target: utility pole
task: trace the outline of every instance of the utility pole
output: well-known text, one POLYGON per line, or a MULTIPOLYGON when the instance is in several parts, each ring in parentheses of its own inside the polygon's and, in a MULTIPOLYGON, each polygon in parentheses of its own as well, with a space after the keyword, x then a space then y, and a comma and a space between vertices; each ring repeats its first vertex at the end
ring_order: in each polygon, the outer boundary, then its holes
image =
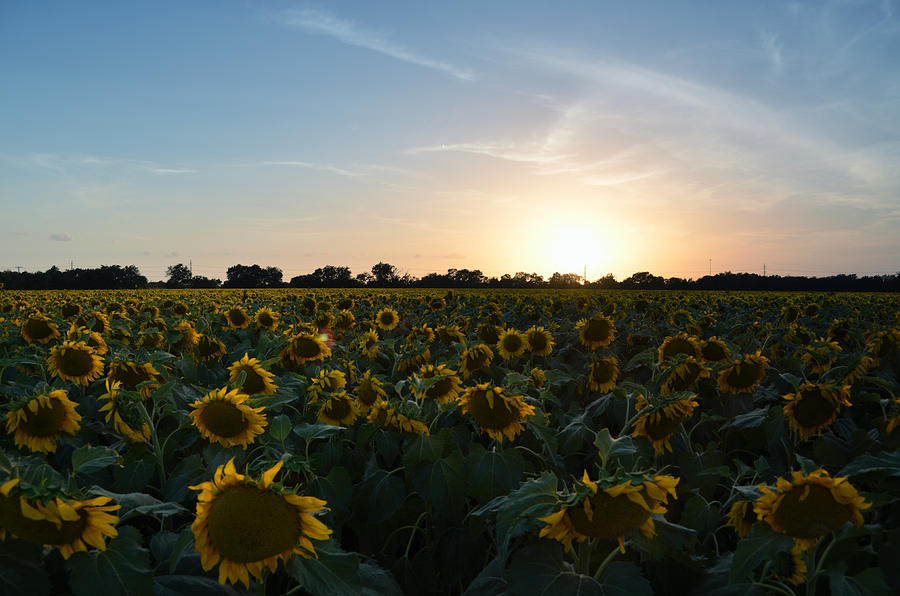
POLYGON ((763 277, 766 277, 766 264, 764 263, 763 277))
POLYGON ((584 285, 587 285, 586 268, 586 263, 584 266, 584 270, 583 281, 584 285))
POLYGON ((191 277, 193 276, 192 273, 192 260, 193 259, 189 260, 189 271, 191 275, 191 277))
POLYGON ((21 266, 16 265, 18 266, 16 266, 17 272, 17 273, 21 273, 21 266))
POLYGON ((70 260, 70 271, 74 269, 74 261, 72 260, 70 260))
POLYGON ((713 259, 709 258, 709 274, 711 277, 711 266, 712 260, 713 259))

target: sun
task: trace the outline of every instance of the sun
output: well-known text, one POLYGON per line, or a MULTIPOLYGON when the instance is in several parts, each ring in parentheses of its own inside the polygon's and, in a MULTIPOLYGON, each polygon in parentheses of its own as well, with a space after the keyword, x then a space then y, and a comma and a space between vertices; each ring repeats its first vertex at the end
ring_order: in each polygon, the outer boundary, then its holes
POLYGON ((586 266, 596 265, 601 259, 603 238, 599 230, 592 230, 585 226, 574 223, 556 226, 548 236, 546 247, 547 266, 554 271, 562 273, 575 273, 582 275, 586 266))

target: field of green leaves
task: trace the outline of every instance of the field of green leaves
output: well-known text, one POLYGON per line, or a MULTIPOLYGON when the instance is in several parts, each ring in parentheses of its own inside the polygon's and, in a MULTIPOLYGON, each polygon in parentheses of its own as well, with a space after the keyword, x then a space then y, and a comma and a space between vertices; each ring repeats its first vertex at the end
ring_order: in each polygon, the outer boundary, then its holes
POLYGON ((533 594, 546 593, 615 595, 900 594, 900 298, 895 294, 793 294, 722 292, 352 290, 168 290, 162 291, 0 292, 0 447, 0 594, 54 594, 533 594))

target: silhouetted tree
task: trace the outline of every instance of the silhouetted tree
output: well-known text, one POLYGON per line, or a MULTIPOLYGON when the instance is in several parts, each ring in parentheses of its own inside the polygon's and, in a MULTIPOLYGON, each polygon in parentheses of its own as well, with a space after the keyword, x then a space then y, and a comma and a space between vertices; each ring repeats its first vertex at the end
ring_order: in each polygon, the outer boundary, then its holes
POLYGON ((189 268, 180 262, 179 264, 168 266, 167 271, 168 280, 166 282, 166 287, 173 288, 182 288, 191 287, 192 274, 189 268))
POLYGON ((281 287, 283 274, 279 268, 272 266, 267 267, 264 269, 258 265, 246 266, 238 264, 231 267, 226 271, 227 280, 222 286, 232 288, 268 288, 281 287))
POLYGON ((398 285, 400 279, 397 268, 394 266, 384 262, 380 262, 371 267, 371 272, 374 278, 374 280, 371 285, 378 287, 389 287, 398 285))

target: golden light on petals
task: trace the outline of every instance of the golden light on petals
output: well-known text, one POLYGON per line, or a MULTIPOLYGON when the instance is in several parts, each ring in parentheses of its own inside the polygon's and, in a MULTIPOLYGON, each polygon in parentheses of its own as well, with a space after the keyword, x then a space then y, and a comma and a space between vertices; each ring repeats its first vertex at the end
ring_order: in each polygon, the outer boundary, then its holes
POLYGON ((52 453, 56 451, 58 439, 63 433, 73 435, 80 429, 81 415, 76 412, 77 404, 69 399, 66 390, 55 390, 46 394, 38 395, 6 413, 6 431, 14 436, 14 442, 17 447, 24 448, 34 452, 52 453))
POLYGON ((245 448, 255 441, 256 436, 262 434, 267 423, 264 407, 253 408, 245 403, 250 397, 235 390, 229 391, 227 387, 208 392, 203 398, 192 403, 190 415, 193 424, 207 440, 227 447, 239 445, 245 448))

